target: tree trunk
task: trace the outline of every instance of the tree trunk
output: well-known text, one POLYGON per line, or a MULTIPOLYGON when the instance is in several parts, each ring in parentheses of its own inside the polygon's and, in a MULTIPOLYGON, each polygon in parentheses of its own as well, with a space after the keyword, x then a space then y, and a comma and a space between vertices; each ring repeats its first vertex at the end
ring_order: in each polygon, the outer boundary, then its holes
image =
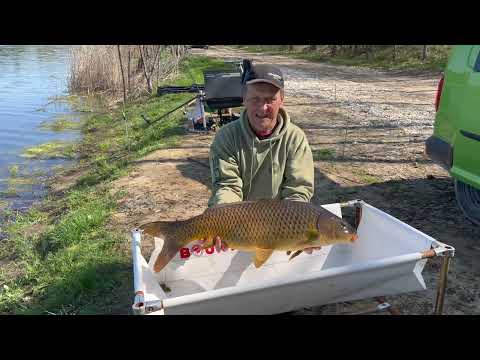
POLYGON ((427 52, 427 46, 429 45, 423 45, 422 54, 422 61, 425 61, 427 57, 428 53, 427 52))
POLYGON ((373 46, 371 45, 367 45, 366 48, 366 56, 368 61, 370 61, 372 57, 373 53, 373 46))
POLYGON ((123 87, 124 103, 125 105, 127 100, 126 94, 126 90, 125 77, 122 62, 121 54, 120 49, 120 45, 117 45, 118 54, 120 66, 122 78, 123 87))
POLYGON ((128 93, 130 96, 131 90, 130 71, 131 57, 131 50, 129 46, 128 51, 128 56, 127 73, 128 93))
POLYGON ((150 75, 148 73, 146 61, 146 56, 148 53, 148 51, 145 52, 145 56, 141 46, 140 45, 138 46, 139 50, 141 59, 143 65, 144 75, 146 80, 147 88, 148 93, 151 94, 152 92, 152 87, 150 75))
POLYGON ((392 61, 395 62, 396 60, 396 52, 397 48, 396 50, 396 45, 393 45, 392 61))
POLYGON ((330 48, 331 54, 330 54, 332 57, 336 55, 337 46, 335 45, 330 45, 330 48))

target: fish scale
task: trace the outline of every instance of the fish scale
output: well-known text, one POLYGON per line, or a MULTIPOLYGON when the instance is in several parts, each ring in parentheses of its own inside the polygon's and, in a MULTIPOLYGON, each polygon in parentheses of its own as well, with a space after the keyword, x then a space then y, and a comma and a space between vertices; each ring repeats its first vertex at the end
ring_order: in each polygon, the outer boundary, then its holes
POLYGON ((203 214, 196 217, 184 224, 185 231, 183 238, 195 233, 195 239, 211 238, 217 235, 231 247, 243 247, 247 245, 256 246, 262 248, 270 248, 275 245, 275 240, 279 244, 293 238, 306 241, 308 230, 315 229, 318 213, 317 208, 309 204, 297 202, 269 201, 245 202, 215 207, 208 209, 203 214))

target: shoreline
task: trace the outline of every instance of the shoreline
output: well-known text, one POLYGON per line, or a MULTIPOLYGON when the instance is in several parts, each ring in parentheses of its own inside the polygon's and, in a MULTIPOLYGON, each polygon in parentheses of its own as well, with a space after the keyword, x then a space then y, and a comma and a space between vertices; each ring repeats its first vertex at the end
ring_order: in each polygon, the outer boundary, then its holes
MULTIPOLYGON (((185 101, 192 94, 170 94, 159 97, 155 96, 141 98, 130 102, 125 109, 128 128, 128 139, 125 135, 125 122, 122 115, 122 103, 115 108, 107 107, 105 112, 89 114, 81 128, 81 136, 75 149, 79 154, 77 161, 68 170, 56 172, 47 182, 48 194, 37 204, 5 225, 5 231, 8 235, 0 244, 0 314, 124 314, 130 312, 132 280, 129 240, 124 231, 114 226, 114 215, 119 207, 123 191, 112 191, 112 181, 128 177, 135 165, 135 161, 159 149, 165 149, 174 145, 185 132, 183 124, 184 116, 180 111, 151 126, 147 126, 141 115, 154 118, 185 101)), ((213 66, 218 66, 222 61, 200 56, 189 56, 173 84, 190 81, 191 73, 200 79, 204 69, 213 66)))

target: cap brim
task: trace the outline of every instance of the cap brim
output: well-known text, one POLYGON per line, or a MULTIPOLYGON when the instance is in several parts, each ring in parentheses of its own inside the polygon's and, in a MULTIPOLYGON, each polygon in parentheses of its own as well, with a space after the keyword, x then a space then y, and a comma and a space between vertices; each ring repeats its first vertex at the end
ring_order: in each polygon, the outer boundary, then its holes
POLYGON ((279 84, 269 80, 263 79, 256 79, 248 81, 247 80, 246 84, 263 83, 267 83, 272 85, 280 89, 283 87, 279 85, 279 84))

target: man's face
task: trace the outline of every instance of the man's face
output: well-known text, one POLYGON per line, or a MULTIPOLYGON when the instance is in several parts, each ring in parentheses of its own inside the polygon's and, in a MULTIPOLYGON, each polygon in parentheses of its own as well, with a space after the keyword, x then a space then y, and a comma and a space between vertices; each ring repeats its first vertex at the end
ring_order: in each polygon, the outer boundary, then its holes
POLYGON ((282 105, 283 107, 283 97, 279 88, 267 83, 257 83, 248 85, 244 97, 244 103, 250 124, 256 133, 266 133, 271 131, 275 127, 279 110, 282 105))

